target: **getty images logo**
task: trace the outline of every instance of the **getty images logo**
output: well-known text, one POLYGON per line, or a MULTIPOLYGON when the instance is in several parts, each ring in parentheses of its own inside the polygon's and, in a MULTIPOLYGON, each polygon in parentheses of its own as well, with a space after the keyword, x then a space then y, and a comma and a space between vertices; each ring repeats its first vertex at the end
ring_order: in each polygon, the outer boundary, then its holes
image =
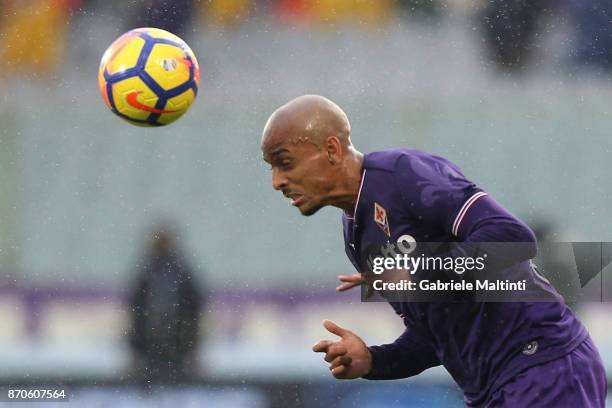
POLYGON ((409 254, 413 252, 417 248, 417 243, 414 237, 408 234, 403 234, 405 235, 400 236, 395 243, 388 241, 385 245, 381 246, 377 254, 371 254, 367 259, 367 263, 370 270, 374 270, 374 258, 382 257, 385 258, 394 258, 399 255, 409 254))

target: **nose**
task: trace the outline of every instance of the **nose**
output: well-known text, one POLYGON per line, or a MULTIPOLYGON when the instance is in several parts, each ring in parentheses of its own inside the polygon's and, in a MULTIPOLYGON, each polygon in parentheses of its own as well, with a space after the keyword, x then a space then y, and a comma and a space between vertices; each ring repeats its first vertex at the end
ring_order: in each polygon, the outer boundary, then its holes
POLYGON ((272 172, 272 184, 274 189, 276 190, 280 190, 284 188, 287 184, 286 176, 285 178, 277 169, 273 169, 272 172))

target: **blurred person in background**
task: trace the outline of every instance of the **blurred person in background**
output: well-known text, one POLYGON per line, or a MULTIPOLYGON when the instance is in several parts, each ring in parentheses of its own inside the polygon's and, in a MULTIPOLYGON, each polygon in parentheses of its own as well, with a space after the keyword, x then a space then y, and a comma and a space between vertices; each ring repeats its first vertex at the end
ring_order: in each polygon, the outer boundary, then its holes
POLYGON ((28 74, 35 78, 40 77, 50 78, 63 67, 67 45, 67 29, 72 16, 72 10, 80 6, 81 0, 29 0, 25 1, 9 0, 0 1, 0 47, 0 57, 3 62, 3 68, 0 72, 0 78, 11 74, 20 75, 28 74))
POLYGON ((237 28, 248 21, 251 15, 257 7, 256 0, 209 0, 199 4, 199 16, 201 21, 208 27, 212 27, 218 30, 237 28))
POLYGON ((192 32, 192 17, 194 10, 194 0, 143 0, 140 5, 136 10, 134 17, 133 28, 140 27, 153 27, 162 29, 170 32, 186 40, 192 32))
POLYGON ((279 0, 273 3, 274 13, 283 21, 291 25, 296 24, 315 26, 319 28, 336 28, 343 25, 347 26, 352 25, 374 28, 388 24, 395 13, 396 2, 392 0, 328 0, 318 1, 296 0, 279 0))
POLYGON ((499 68, 506 71, 515 71, 525 68, 532 58, 534 50, 534 44, 536 37, 540 36, 547 30, 542 21, 550 13, 553 7, 559 5, 555 2, 550 0, 490 0, 484 10, 482 23, 484 34, 483 38, 489 53, 499 68))
POLYGON ((436 16, 440 14, 441 10, 441 6, 437 0, 397 0, 395 2, 400 10, 409 15, 414 15, 423 17, 428 16, 436 16))
POLYGON ((576 48, 574 53, 579 65, 585 68, 597 69, 602 68, 608 70, 612 69, 612 2, 608 0, 569 0, 570 11, 574 21, 576 29, 576 48))
POLYGON ((555 22, 551 18, 556 12, 566 12, 570 15, 568 19, 574 27, 574 38, 568 51, 573 63, 587 70, 609 70, 612 66, 612 3, 607 0, 492 0, 487 2, 482 14, 483 39, 488 52, 499 68, 505 71, 516 71, 526 68, 534 59, 538 42, 562 21, 555 22))
POLYGON ((148 252, 143 260, 137 281, 129 297, 132 328, 130 342, 135 364, 134 380, 145 385, 186 383, 195 379, 196 355, 200 341, 199 334, 200 311, 203 303, 201 288, 195 281, 193 274, 177 246, 177 236, 172 227, 162 226, 155 229, 151 236, 148 252))

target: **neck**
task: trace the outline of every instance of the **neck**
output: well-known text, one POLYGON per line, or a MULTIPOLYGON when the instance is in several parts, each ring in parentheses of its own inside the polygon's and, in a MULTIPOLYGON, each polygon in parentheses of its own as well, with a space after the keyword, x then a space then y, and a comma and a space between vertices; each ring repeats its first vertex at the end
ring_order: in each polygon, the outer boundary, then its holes
POLYGON ((342 182, 337 187, 331 196, 330 205, 334 206, 343 210, 348 216, 353 216, 361 184, 362 170, 364 155, 360 152, 350 146, 342 172, 343 174, 341 178, 342 182))

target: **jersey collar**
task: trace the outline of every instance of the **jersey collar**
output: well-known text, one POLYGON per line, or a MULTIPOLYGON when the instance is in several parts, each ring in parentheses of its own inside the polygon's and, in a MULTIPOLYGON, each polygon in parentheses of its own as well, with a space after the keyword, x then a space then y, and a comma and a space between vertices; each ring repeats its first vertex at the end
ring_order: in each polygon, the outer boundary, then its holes
POLYGON ((343 216, 348 219, 351 220, 355 221, 362 191, 367 170, 363 168, 360 184, 360 186, 358 192, 357 198, 352 216, 347 214, 346 212, 343 212, 343 216))

